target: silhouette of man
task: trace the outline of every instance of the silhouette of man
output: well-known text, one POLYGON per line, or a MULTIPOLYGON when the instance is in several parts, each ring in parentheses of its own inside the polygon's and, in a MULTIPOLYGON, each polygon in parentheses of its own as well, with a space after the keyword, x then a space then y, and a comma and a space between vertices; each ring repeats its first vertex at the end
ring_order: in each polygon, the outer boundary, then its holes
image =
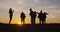
POLYGON ((30 14, 29 14, 31 17, 31 24, 33 24, 33 12, 31 8, 30 9, 30 14))
POLYGON ((49 13, 44 12, 43 15, 43 24, 47 23, 46 22, 46 17, 48 16, 45 16, 49 13))
POLYGON ((24 13, 25 12, 22 12, 20 18, 21 16, 21 23, 25 24, 23 23, 25 23, 25 17, 26 17, 24 13))
POLYGON ((9 25, 11 22, 14 10, 12 12, 12 8, 10 8, 9 11, 9 18, 10 16, 9 25))
POLYGON ((30 7, 30 14, 29 14, 31 17, 31 24, 35 24, 36 14, 36 10, 34 13, 30 7))
POLYGON ((36 17, 37 15, 36 11, 34 11, 33 16, 34 16, 33 19, 33 24, 35 24, 36 17))
POLYGON ((39 14, 38 12, 38 16, 40 24, 43 24, 43 16, 42 9, 39 14))

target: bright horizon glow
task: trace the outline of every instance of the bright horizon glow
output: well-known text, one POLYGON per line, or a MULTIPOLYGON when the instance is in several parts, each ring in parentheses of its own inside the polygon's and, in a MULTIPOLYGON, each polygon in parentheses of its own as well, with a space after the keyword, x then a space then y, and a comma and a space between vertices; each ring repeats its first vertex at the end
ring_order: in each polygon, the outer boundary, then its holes
POLYGON ((23 23, 20 22, 16 23, 21 25, 23 23))
MULTIPOLYGON (((11 21, 11 24, 20 24, 20 25, 24 23, 22 22, 21 24, 21 19, 15 19, 11 21)), ((25 19, 25 23, 23 24, 30 24, 30 22, 29 21, 25 19)))

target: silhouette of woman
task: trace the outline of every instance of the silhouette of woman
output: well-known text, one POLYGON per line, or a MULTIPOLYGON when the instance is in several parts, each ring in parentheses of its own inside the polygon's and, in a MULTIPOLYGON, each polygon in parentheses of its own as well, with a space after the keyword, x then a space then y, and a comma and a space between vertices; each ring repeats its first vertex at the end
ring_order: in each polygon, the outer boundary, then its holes
POLYGON ((23 23, 25 23, 25 19, 26 17, 24 13, 25 12, 22 12, 20 18, 21 16, 21 23, 25 24, 23 23))
POLYGON ((14 10, 12 12, 12 8, 10 8, 9 11, 9 18, 10 16, 9 25, 11 22, 14 10))

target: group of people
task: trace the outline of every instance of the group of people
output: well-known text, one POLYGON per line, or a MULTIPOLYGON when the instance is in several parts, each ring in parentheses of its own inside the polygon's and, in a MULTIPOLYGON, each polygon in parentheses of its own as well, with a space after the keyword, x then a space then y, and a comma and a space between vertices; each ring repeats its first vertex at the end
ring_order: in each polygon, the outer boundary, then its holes
POLYGON ((31 17, 31 24, 35 24, 35 22, 37 14, 38 14, 38 16, 40 24, 45 24, 46 20, 46 15, 49 14, 45 12, 43 13, 41 9, 40 13, 36 12, 37 11, 32 11, 32 9, 30 9, 30 14, 29 14, 31 17))
MULTIPOLYGON (((46 20, 46 15, 49 14, 45 12, 43 13, 41 9, 40 13, 36 12, 37 11, 32 11, 32 8, 30 8, 30 14, 29 14, 31 17, 31 24, 35 24, 35 21, 38 13, 38 16, 40 24, 45 24, 46 20)), ((22 16, 20 16, 21 18, 21 23, 23 23, 24 25, 26 16, 24 12, 23 11, 20 15, 22 16)), ((9 25, 11 22, 12 18, 14 10, 13 11, 11 7, 9 10, 9 18, 10 16, 9 25)))

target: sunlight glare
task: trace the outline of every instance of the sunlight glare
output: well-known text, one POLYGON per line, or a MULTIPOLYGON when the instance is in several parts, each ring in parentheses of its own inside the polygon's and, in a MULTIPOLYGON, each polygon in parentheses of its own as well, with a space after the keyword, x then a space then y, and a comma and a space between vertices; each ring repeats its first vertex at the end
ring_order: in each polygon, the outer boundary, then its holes
POLYGON ((18 22, 19 25, 22 25, 24 23, 18 22))

